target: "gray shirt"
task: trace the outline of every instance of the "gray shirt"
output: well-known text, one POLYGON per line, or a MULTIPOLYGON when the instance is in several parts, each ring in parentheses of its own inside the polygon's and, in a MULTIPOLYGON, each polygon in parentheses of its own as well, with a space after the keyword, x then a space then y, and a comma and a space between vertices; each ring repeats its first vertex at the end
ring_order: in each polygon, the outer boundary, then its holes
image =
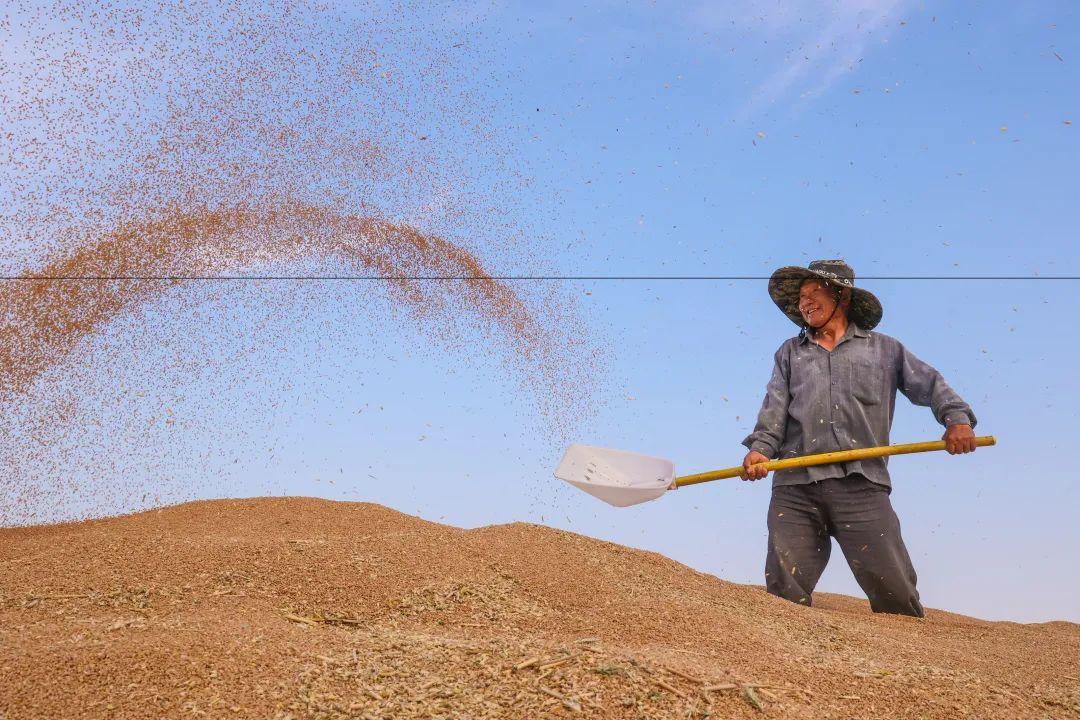
MULTIPOLYGON (((897 389, 915 405, 931 407, 935 419, 943 425, 968 424, 974 427, 977 421, 971 409, 945 381, 940 372, 914 356, 897 340, 884 334, 868 332, 849 322, 847 330, 831 352, 801 334, 784 342, 775 354, 773 371, 754 431, 742 443, 772 460, 856 448, 888 445, 897 389)), ((774 472, 773 486, 804 484, 859 472, 880 485, 891 486, 886 457, 774 472)))

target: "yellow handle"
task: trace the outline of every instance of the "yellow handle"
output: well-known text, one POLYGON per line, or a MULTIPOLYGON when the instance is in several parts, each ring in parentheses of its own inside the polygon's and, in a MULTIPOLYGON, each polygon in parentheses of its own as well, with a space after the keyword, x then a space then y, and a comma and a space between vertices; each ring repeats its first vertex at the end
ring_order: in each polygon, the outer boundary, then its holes
MULTIPOLYGON (((768 471, 780 470, 798 467, 805 467, 887 456, 931 451, 944 450, 946 446, 944 440, 923 442, 838 451, 770 461, 762 463, 768 471)), ((714 480, 731 478, 740 476, 744 468, 740 466, 725 469, 678 477, 674 481, 675 488, 714 480)), ((980 447, 996 445, 996 439, 992 436, 976 437, 976 445, 980 447)))

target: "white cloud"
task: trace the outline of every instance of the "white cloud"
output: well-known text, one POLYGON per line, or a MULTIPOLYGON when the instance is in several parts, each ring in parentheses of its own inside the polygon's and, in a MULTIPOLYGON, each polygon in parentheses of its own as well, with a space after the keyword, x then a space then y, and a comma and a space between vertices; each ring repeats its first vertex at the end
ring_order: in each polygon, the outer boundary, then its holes
POLYGON ((783 62, 758 83, 748 99, 735 115, 738 121, 744 121, 766 106, 793 99, 793 95, 805 99, 822 95, 838 80, 856 67, 872 42, 884 40, 899 21, 898 15, 909 0, 736 0, 725 3, 709 3, 700 7, 692 14, 691 22, 719 31, 726 30, 742 31, 752 38, 768 40, 774 44, 790 47, 783 62))

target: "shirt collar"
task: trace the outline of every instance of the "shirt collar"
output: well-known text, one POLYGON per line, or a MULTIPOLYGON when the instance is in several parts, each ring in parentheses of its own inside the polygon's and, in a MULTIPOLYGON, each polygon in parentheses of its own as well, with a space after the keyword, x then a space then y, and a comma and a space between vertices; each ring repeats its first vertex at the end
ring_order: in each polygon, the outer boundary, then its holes
MULTIPOLYGON (((869 333, 861 328, 854 322, 849 320, 847 328, 840 340, 837 344, 853 336, 858 337, 868 337, 869 333)), ((799 332, 798 341, 802 344, 810 343, 810 338, 805 327, 799 332)))

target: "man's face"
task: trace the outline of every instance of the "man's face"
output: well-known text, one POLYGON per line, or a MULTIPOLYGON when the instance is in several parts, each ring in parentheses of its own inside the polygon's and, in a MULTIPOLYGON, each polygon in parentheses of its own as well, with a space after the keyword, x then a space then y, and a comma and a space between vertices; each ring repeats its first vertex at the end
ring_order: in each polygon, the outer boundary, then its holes
POLYGON ((823 325, 833 314, 837 303, 835 292, 820 281, 811 279, 803 282, 800 289, 799 311, 805 321, 812 327, 817 328, 823 325))

